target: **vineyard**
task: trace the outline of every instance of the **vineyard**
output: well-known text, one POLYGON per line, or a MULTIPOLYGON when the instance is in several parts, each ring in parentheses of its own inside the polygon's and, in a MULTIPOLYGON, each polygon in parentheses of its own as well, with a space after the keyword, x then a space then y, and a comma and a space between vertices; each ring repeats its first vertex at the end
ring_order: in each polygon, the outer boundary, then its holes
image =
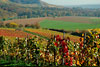
POLYGON ((90 0, 86 1, 72 0, 62 0, 64 1, 58 0, 10 0, 0 0, 0 66, 24 66, 47 67, 52 66, 50 67, 55 67, 77 66, 83 66, 81 67, 88 66, 100 66, 100 0, 90 0))
MULTIPOLYGON (((51 36, 55 35, 59 35, 58 34, 62 37, 63 37, 63 33, 55 31, 48 30, 44 29, 24 29, 28 32, 35 33, 39 35, 44 36, 48 38, 51 38, 51 36)), ((80 37, 76 36, 75 36, 68 34, 65 33, 65 38, 67 38, 69 36, 72 42, 73 41, 78 42, 80 37)))
POLYGON ((13 29, 2 29, 1 27, 0 32, 0 36, 6 36, 13 37, 17 37, 24 38, 28 36, 33 36, 33 35, 25 32, 13 29))
MULTIPOLYGON (((100 64, 100 39, 99 34, 95 31, 91 30, 91 31, 87 33, 83 33, 81 39, 80 37, 78 42, 71 41, 70 37, 66 36, 68 37, 63 37, 59 35, 52 36, 47 40, 43 38, 41 38, 38 36, 34 36, 23 38, 19 38, 19 37, 15 39, 15 40, 12 44, 10 40, 9 40, 3 36, 0 37, 0 66, 51 66, 49 65, 54 66, 58 66, 62 65, 71 66, 99 66, 100 64)), ((43 34, 43 35, 47 35, 48 36, 47 34, 43 34)))

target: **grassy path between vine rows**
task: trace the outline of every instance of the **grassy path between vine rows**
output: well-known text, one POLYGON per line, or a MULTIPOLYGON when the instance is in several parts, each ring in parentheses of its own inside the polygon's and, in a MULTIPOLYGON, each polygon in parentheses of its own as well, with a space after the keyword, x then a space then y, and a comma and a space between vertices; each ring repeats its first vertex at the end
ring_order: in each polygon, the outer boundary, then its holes
POLYGON ((22 61, 18 61, 14 60, 10 61, 6 60, 0 60, 0 66, 36 66, 36 64, 27 64, 22 61))
POLYGON ((38 36, 41 38, 43 38, 49 40, 49 38, 36 33, 25 30, 23 31, 25 32, 38 36))

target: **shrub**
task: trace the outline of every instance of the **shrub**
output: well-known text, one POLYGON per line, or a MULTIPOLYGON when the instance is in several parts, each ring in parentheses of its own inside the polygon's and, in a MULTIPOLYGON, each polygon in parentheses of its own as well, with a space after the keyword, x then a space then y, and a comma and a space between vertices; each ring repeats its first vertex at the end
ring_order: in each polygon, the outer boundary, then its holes
POLYGON ((2 22, 0 22, 0 27, 4 27, 4 23, 2 22))
POLYGON ((31 28, 35 28, 35 25, 31 24, 30 26, 31 28))
POLYGON ((24 26, 21 24, 20 23, 19 28, 22 28, 24 26))
POLYGON ((8 28, 10 28, 10 23, 6 23, 5 26, 8 28))
POLYGON ((9 28, 14 28, 19 27, 17 26, 19 25, 14 22, 10 22, 12 23, 7 23, 5 26, 9 28))
POLYGON ((18 27, 18 24, 14 23, 16 22, 11 22, 10 25, 10 27, 14 28, 18 27))
POLYGON ((26 24, 25 27, 30 27, 30 25, 28 24, 26 24))
POLYGON ((40 24, 38 23, 34 23, 35 28, 38 29, 40 28, 40 24))

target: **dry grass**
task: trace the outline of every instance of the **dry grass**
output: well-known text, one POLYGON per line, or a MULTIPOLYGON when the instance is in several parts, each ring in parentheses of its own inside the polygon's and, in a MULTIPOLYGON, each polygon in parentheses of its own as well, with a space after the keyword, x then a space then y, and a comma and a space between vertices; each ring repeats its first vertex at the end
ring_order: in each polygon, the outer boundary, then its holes
POLYGON ((91 19, 100 19, 100 18, 94 17, 87 17, 73 16, 66 16, 64 17, 54 17, 56 18, 50 17, 44 17, 36 18, 22 19, 17 19, 5 21, 4 20, 5 25, 6 23, 15 22, 15 23, 24 25, 27 24, 31 24, 38 23, 46 19, 50 20, 54 20, 61 21, 70 22, 83 23, 92 23, 91 19))
POLYGON ((63 17, 51 18, 47 18, 50 20, 56 20, 69 22, 73 22, 86 23, 91 23, 91 17, 84 17, 72 16, 65 16, 67 17, 63 17))
POLYGON ((16 19, 12 20, 4 21, 5 25, 7 23, 14 22, 18 24, 23 24, 21 25, 29 24, 33 24, 41 21, 45 19, 46 19, 46 17, 44 18, 36 18, 24 19, 16 19))

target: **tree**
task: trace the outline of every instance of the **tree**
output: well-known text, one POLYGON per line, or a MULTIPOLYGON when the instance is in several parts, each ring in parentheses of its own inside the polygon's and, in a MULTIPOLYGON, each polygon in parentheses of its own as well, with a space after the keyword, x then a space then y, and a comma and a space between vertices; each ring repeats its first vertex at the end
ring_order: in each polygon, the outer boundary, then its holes
POLYGON ((11 22, 10 25, 11 28, 15 28, 18 27, 18 24, 14 23, 16 22, 11 22))
POLYGON ((1 20, 0 23, 0 27, 4 27, 4 24, 1 20))
POLYGON ((18 27, 18 24, 17 24, 13 22, 9 23, 8 22, 5 26, 9 28, 14 28, 18 27))
POLYGON ((7 19, 4 18, 1 20, 5 21, 7 19))
POLYGON ((5 26, 8 28, 10 28, 10 23, 6 23, 5 26))
POLYGON ((33 24, 32 23, 30 27, 35 28, 35 25, 33 24))
POLYGON ((30 25, 28 24, 26 24, 25 27, 30 27, 30 25))
POLYGON ((24 26, 21 24, 19 24, 19 28, 22 28, 24 26))
POLYGON ((37 22, 35 23, 34 24, 35 28, 38 29, 40 28, 40 24, 37 22))

